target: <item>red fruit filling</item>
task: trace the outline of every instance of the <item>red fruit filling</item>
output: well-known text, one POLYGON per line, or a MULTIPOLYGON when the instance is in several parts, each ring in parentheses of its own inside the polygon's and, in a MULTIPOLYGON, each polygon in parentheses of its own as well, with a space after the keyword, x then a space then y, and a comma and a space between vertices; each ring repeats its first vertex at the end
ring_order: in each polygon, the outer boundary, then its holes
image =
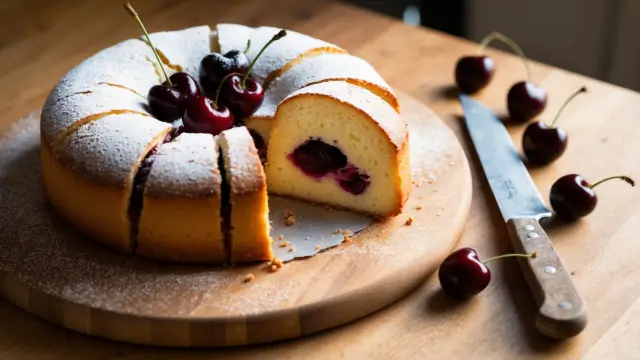
POLYGON ((346 156, 338 147, 326 143, 319 139, 310 139, 297 147, 292 153, 288 155, 289 160, 306 175, 318 179, 328 176, 333 177, 344 190, 354 195, 362 194, 370 184, 370 176, 359 170, 356 166, 349 164, 346 156))
MULTIPOLYGON (((132 239, 136 239, 138 234, 138 225, 140 216, 142 211, 142 207, 144 191, 147 179, 150 173, 153 162, 160 144, 158 144, 152 148, 141 163, 135 176, 128 211, 128 215, 130 223, 132 239)), ((175 137, 175 133, 171 130, 165 137, 161 144, 171 142, 175 137)))

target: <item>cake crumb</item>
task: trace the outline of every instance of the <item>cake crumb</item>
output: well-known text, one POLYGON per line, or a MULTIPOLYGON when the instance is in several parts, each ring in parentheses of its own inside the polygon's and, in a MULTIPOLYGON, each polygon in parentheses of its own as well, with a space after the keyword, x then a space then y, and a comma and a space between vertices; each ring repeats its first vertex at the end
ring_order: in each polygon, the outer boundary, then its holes
POLYGON ((285 225, 287 226, 291 226, 295 224, 296 222, 296 217, 293 215, 292 215, 285 218, 285 225))
POLYGON ((422 210, 423 209, 422 205, 418 204, 420 205, 417 205, 416 209, 418 210, 422 210))
POLYGON ((283 262, 280 260, 276 258, 274 258, 271 263, 273 264, 271 265, 275 265, 278 268, 282 268, 283 266, 283 262))
POLYGON ((289 246, 291 243, 287 241, 284 242, 279 244, 279 247, 283 248, 289 246))
POLYGON ((284 240, 284 235, 282 234, 280 234, 278 238, 278 240, 284 240))
POLYGON ((315 250, 317 250, 321 249, 321 246, 320 245, 316 245, 315 248, 315 250))
POLYGON ((406 220, 405 225, 412 225, 413 221, 413 219, 414 218, 410 217, 406 220))
POLYGON ((275 265, 271 265, 271 269, 270 267, 271 272, 275 272, 278 271, 279 268, 275 265))
POLYGON ((254 280, 255 278, 255 276, 251 273, 249 273, 245 278, 244 282, 247 283, 248 283, 254 280))
POLYGON ((288 250, 290 252, 294 252, 295 250, 295 246, 293 245, 292 244, 288 250))
POLYGON ((352 240, 351 236, 345 234, 344 237, 343 243, 344 242, 350 243, 352 240))
POLYGON ((344 230, 342 232, 343 235, 351 235, 352 232, 348 229, 344 230))
POLYGON ((333 234, 337 234, 341 233, 342 230, 340 229, 335 229, 333 232, 333 234))
POLYGON ((437 216, 439 217, 440 216, 440 212, 436 213, 437 216))

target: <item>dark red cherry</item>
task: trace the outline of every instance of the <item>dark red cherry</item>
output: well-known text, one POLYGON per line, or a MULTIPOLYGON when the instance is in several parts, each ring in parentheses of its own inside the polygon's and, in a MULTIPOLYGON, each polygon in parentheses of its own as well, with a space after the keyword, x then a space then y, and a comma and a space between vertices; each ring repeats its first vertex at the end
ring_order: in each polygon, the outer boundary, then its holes
POLYGON ((524 132, 522 141, 523 151, 530 162, 537 165, 545 165, 551 163, 562 155, 566 149, 568 136, 564 129, 555 127, 550 127, 545 123, 535 121, 529 125, 524 132))
POLYGON ((534 122, 529 125, 524 132, 522 141, 523 151, 531 163, 538 165, 545 165, 550 163, 560 157, 566 149, 568 138, 567 132, 563 129, 555 126, 560 115, 564 109, 578 94, 586 92, 586 87, 582 87, 568 98, 562 106, 554 119, 550 125, 539 122, 534 122))
POLYGON ((205 133, 217 135, 224 131, 232 128, 234 124, 234 120, 233 115, 227 107, 221 104, 216 105, 213 101, 203 96, 194 96, 188 99, 186 110, 183 117, 184 132, 191 133, 205 133))
POLYGON ((546 106, 547 102, 547 94, 545 90, 528 81, 524 81, 514 84, 509 90, 507 98, 507 106, 510 117, 511 120, 515 122, 526 122, 542 113, 546 106))
POLYGON ((234 73, 230 77, 223 86, 221 94, 221 101, 228 106, 237 118, 242 119, 250 117, 261 105, 264 99, 264 89, 260 83, 254 79, 248 78, 243 82, 244 74, 234 73))
POLYGON ((169 122, 180 118, 185 111, 187 99, 192 96, 199 95, 200 91, 196 81, 188 73, 179 72, 172 75, 168 76, 165 68, 139 16, 129 3, 124 3, 124 7, 131 16, 135 19, 145 36, 164 75, 165 81, 163 84, 152 86, 147 95, 147 99, 152 112, 158 119, 169 122))
POLYGON ((455 71, 455 80, 462 93, 473 94, 486 87, 493 78, 495 67, 495 63, 491 57, 483 55, 476 56, 466 56, 459 59, 456 64, 455 71))
POLYGON ((338 182, 342 189, 354 195, 359 195, 363 193, 367 188, 370 184, 369 176, 365 174, 359 172, 358 168, 352 165, 345 166, 347 167, 338 169, 336 176, 338 182))
POLYGON ((200 90, 195 79, 188 74, 183 72, 178 72, 173 74, 169 78, 170 82, 166 81, 159 85, 152 86, 149 91, 147 98, 149 105, 154 116, 163 121, 172 121, 181 117, 185 110, 187 101, 192 96, 200 95, 200 90))
POLYGON ((591 185, 582 176, 575 174, 569 174, 558 179, 552 186, 550 190, 550 204, 558 216, 570 221, 576 220, 589 214, 594 210, 597 204, 597 195, 593 189, 600 184, 609 180, 616 179, 620 179, 626 182, 632 186, 635 186, 635 182, 630 178, 626 176, 615 176, 603 179, 591 185))
POLYGON ((220 81, 227 75, 231 73, 244 73, 248 72, 249 65, 249 61, 245 53, 239 50, 231 50, 223 55, 218 53, 212 53, 204 57, 200 63, 199 76, 200 84, 207 95, 211 95, 215 93, 220 81))
POLYGON ((485 264, 491 261, 503 258, 514 257, 535 258, 537 253, 527 254, 508 254, 496 256, 481 262, 475 250, 467 247, 459 249, 447 256, 441 264, 438 273, 439 280, 442 288, 446 293, 455 298, 462 300, 469 298, 481 292, 489 285, 491 278, 491 273, 489 269, 485 264))
POLYGON ((318 178, 325 176, 330 172, 334 172, 347 166, 347 157, 337 147, 328 144, 320 140, 312 139, 298 146, 288 157, 300 170, 308 176, 318 178))
POLYGON ((251 70, 266 48, 274 42, 286 36, 286 31, 283 29, 273 36, 262 48, 258 54, 249 65, 248 69, 244 74, 238 73, 234 73, 224 85, 221 95, 221 101, 229 107, 236 117, 240 120, 251 116, 261 105, 264 99, 264 90, 262 84, 253 79, 249 78, 251 70))

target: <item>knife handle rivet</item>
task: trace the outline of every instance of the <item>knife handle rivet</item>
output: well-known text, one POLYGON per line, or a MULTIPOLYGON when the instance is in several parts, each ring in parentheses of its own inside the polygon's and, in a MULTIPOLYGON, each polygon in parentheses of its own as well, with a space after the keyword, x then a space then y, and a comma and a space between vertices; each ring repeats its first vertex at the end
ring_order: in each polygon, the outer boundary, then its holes
POLYGON ((523 229, 527 231, 531 231, 535 230, 535 226, 531 225, 532 224, 528 224, 523 227, 523 229))
POLYGON ((568 309, 572 308, 572 304, 568 302, 564 301, 557 303, 558 307, 559 307, 563 309, 568 309))
POLYGON ((549 274, 554 274, 556 272, 556 268, 552 266, 548 266, 544 267, 543 271, 549 274))
POLYGON ((538 237, 540 235, 536 232, 528 232, 526 235, 528 238, 533 239, 538 237))

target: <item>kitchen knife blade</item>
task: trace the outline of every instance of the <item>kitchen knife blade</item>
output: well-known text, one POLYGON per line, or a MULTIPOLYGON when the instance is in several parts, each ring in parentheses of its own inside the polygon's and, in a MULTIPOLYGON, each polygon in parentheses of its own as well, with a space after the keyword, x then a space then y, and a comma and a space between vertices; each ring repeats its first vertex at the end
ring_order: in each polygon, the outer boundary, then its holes
POLYGON ((587 322, 587 310, 584 301, 573 284, 571 278, 547 235, 538 221, 551 215, 513 144, 509 135, 501 120, 481 102, 461 93, 460 98, 467 128, 490 187, 509 230, 510 238, 515 251, 528 254, 536 252, 536 256, 532 258, 519 258, 518 261, 539 308, 536 318, 536 325, 539 331, 548 336, 561 339, 575 336, 583 330, 587 322))

